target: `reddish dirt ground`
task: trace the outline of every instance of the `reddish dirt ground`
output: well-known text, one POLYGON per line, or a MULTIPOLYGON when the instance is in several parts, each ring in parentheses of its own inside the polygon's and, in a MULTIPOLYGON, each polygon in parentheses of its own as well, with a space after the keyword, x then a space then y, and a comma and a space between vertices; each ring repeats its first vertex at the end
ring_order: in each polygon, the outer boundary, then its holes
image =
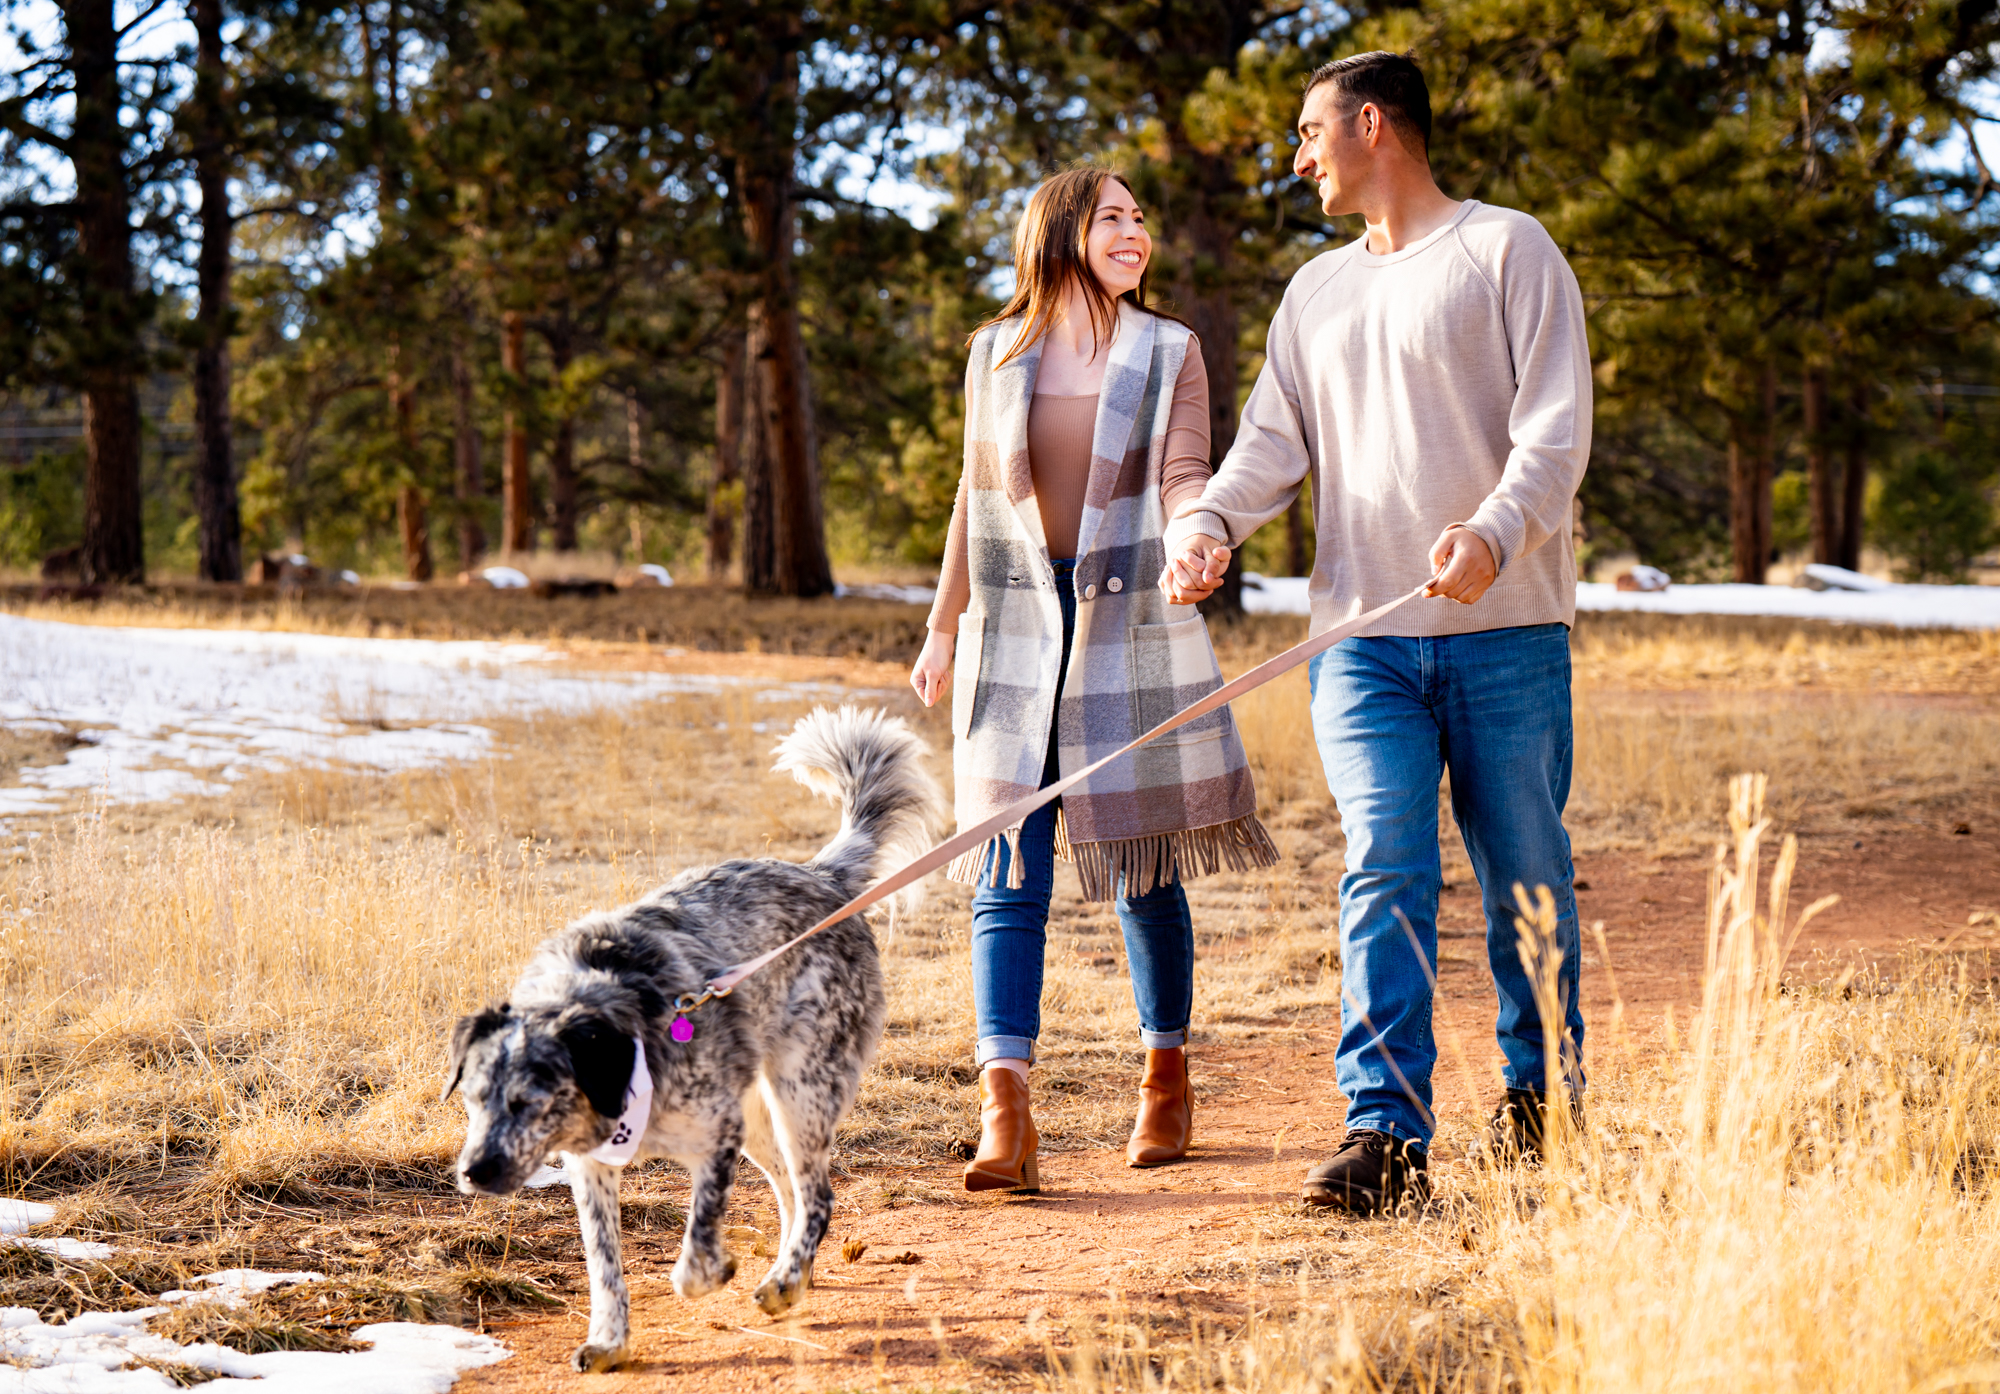
MULTIPOLYGON (((1243 1255, 1247 1219, 1296 1205, 1298 1179, 1340 1137, 1342 1103, 1328 1081, 1338 1019, 1330 1006, 1301 1049, 1204 1049, 1197 1057, 1197 1153, 1173 1168, 1134 1172, 1111 1152, 1045 1156, 1042 1195, 888 1207, 865 1199, 900 1175, 949 1193, 957 1178, 945 1165, 922 1173, 859 1172, 845 1180, 810 1300, 797 1315, 772 1323, 747 1300, 764 1261, 748 1257, 731 1287, 693 1304, 675 1298, 667 1278, 678 1236, 627 1238, 636 1357, 628 1370, 588 1380, 588 1388, 704 1391, 1023 1386, 1046 1371, 1043 1336, 1049 1325, 1120 1302, 1184 1325, 1190 1314, 1226 1327, 1241 1321, 1258 1294, 1241 1280, 1155 1277, 1243 1255), (843 1262, 841 1246, 857 1239, 869 1246, 858 1262, 843 1262)), ((1947 827, 1867 835, 1836 831, 1803 836, 1794 909, 1825 893, 1843 897, 1807 929, 1793 954, 1800 973, 1830 972, 1825 960, 1885 960, 1910 947, 1969 952, 1977 971, 1993 972, 2000 924, 1968 919, 2000 906, 2000 827, 1959 834, 1947 827)), ((1608 974, 1586 935, 1586 1029, 1601 1043, 1612 1012, 1614 976, 1632 1033, 1652 1032, 1665 1010, 1695 1003, 1703 961, 1707 862, 1604 853, 1578 859, 1583 920, 1602 921, 1612 960, 1608 974)), ((1441 925, 1439 1113, 1446 1118, 1483 1112, 1493 1091, 1492 990, 1484 965, 1475 891, 1467 885, 1446 896, 1441 925), (1470 1058, 1460 1069, 1450 1047, 1455 1036, 1470 1058)), ((571 1312, 491 1324, 515 1355, 460 1382, 466 1392, 576 1389, 565 1360, 585 1329, 581 1300, 571 1312)), ((776 1222, 762 1183, 740 1187, 733 1220, 771 1232, 776 1222)), ((1333 1240, 1385 1222, 1324 1220, 1333 1240)), ((1364 1248, 1348 1261, 1366 1281, 1364 1248)))

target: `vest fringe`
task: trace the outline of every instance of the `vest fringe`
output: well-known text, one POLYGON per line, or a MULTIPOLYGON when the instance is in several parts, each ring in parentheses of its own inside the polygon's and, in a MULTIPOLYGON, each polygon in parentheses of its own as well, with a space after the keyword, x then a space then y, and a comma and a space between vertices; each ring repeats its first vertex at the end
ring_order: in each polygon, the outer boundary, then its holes
MULTIPOLYGON (((1277 864, 1281 855, 1260 820, 1254 814, 1202 828, 1131 839, 1072 844, 1059 804, 1055 830, 1055 856, 1075 864, 1086 902, 1116 899, 1122 881, 1128 895, 1142 895, 1165 884, 1229 871, 1242 872, 1277 864)), ((943 873, 948 880, 974 886, 993 880, 988 860, 1003 839, 1009 848, 1007 888, 1019 890, 1024 878, 1020 854, 1021 827, 1015 827, 951 861, 943 873)))

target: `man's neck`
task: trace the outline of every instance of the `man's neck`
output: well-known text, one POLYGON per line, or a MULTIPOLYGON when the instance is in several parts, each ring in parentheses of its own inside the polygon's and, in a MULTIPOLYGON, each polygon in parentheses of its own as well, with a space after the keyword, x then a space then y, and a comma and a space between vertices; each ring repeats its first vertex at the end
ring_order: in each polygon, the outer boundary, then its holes
POLYGON ((1404 250, 1445 226, 1455 217, 1463 204, 1442 194, 1426 172, 1412 172, 1405 177, 1386 179, 1360 209, 1367 226, 1366 250, 1375 255, 1387 255, 1404 250))

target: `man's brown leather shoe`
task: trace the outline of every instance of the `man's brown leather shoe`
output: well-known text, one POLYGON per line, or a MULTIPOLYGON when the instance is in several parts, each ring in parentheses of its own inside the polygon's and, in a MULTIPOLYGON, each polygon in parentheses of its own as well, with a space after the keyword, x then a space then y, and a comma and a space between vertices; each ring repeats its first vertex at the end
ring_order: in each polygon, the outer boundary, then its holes
POLYGON ((978 1151, 963 1173, 967 1191, 1005 1190, 1015 1192, 1036 1192, 1040 1191, 1037 1162, 1038 1136, 1031 1117, 1028 1083, 1012 1068, 983 1069, 980 1076, 981 1134, 978 1151))
POLYGON ((1185 1157, 1191 1141, 1191 1092, 1184 1048, 1148 1049, 1146 1071, 1140 1087, 1139 1113, 1127 1148, 1128 1164, 1133 1167, 1153 1167, 1185 1157))

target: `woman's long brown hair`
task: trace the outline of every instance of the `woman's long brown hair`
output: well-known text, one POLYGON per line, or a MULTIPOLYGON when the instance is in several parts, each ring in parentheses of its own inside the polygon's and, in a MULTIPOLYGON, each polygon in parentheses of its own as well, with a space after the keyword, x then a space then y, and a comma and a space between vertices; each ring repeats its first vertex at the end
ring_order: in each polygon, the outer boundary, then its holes
MULTIPOLYGON (((1087 262, 1087 242, 1104 182, 1114 179, 1131 192, 1129 181, 1115 171, 1094 167, 1081 167, 1064 171, 1048 179, 1031 197, 1014 237, 1015 292, 1003 308, 972 333, 1016 317, 1026 317, 1026 328, 995 368, 1022 354, 1048 334, 1062 313, 1072 278, 1084 289, 1097 348, 1108 346, 1117 329, 1118 301, 1103 285, 1087 262)), ((1146 309, 1146 294, 1148 270, 1128 297, 1137 308, 1146 309)))

